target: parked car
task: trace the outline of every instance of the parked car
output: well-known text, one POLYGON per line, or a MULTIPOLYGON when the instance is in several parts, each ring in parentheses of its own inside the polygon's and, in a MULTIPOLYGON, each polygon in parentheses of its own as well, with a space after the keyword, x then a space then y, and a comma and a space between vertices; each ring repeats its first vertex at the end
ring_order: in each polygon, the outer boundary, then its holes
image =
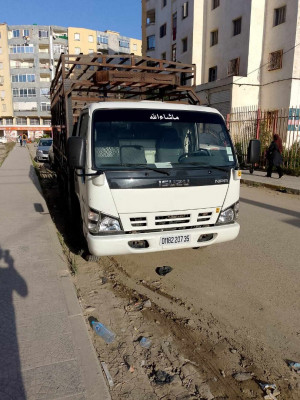
POLYGON ((49 159, 49 150, 52 144, 53 140, 52 138, 42 138, 38 143, 36 153, 36 157, 37 161, 48 161, 49 159))

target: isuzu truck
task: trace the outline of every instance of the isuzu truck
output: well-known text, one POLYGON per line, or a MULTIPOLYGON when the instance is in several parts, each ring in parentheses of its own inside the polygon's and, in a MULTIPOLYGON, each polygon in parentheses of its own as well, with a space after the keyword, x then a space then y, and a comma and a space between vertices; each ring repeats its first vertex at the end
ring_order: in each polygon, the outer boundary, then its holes
POLYGON ((238 222, 240 181, 241 175, 233 145, 223 117, 217 110, 199 105, 199 100, 194 90, 195 66, 163 60, 124 55, 111 56, 94 53, 90 55, 61 55, 51 87, 51 104, 55 165, 59 179, 69 201, 70 208, 79 211, 72 213, 72 218, 77 219, 91 254, 96 256, 124 254, 133 254, 207 246, 236 239, 240 228, 238 222))

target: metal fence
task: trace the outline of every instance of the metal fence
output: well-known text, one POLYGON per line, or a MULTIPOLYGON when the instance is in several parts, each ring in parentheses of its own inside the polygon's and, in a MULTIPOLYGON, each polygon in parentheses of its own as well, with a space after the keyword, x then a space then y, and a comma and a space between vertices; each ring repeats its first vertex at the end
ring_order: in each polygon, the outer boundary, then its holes
POLYGON ((235 145, 239 160, 241 164, 247 164, 247 150, 250 139, 259 139, 261 143, 260 167, 264 167, 266 163, 265 153, 267 148, 271 142, 273 134, 276 133, 281 137, 284 149, 283 152, 284 167, 291 169, 300 169, 300 107, 292 107, 288 109, 272 110, 262 110, 253 106, 233 109, 231 113, 227 115, 227 125, 230 130, 233 141, 235 145))

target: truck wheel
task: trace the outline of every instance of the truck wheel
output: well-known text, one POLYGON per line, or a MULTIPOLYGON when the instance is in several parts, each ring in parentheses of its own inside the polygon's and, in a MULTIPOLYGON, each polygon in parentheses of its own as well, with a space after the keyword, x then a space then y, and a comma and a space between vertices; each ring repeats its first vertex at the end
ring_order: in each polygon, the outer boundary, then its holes
POLYGON ((84 255, 84 259, 88 262, 98 262, 100 260, 100 256, 90 255, 92 254, 87 253, 84 255))

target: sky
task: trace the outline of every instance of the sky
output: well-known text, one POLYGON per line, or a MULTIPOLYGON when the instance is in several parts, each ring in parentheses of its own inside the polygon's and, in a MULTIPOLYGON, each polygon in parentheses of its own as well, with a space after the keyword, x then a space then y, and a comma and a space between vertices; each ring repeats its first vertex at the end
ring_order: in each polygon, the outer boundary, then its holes
POLYGON ((132 38, 141 39, 141 0, 12 0, 0 0, 0 22, 5 22, 9 25, 29 25, 33 24, 44 25, 57 25, 67 27, 81 27, 100 31, 111 30, 119 32, 122 36, 127 36, 132 38))

